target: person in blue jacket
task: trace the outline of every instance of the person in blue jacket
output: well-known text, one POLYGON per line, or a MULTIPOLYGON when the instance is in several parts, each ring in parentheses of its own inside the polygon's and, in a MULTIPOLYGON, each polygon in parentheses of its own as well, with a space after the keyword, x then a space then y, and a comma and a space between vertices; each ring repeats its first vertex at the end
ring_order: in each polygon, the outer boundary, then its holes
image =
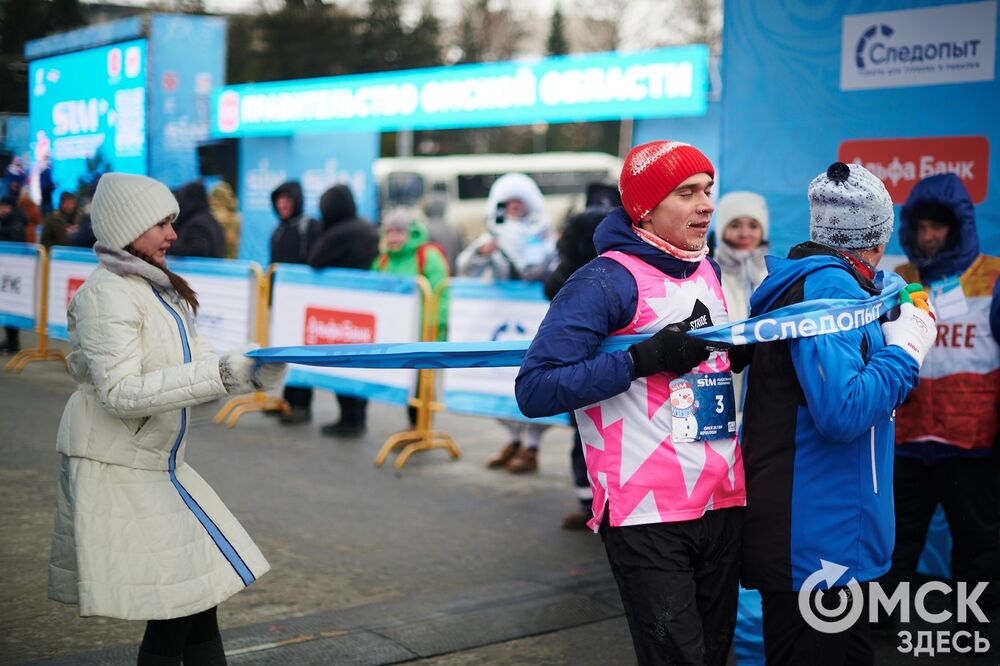
MULTIPOLYGON (((889 570, 894 540, 893 487, 894 410, 918 382, 919 368, 936 335, 932 313, 905 302, 896 320, 812 337, 757 344, 748 371, 748 388, 742 435, 747 491, 740 580, 744 587, 761 590, 765 648, 768 664, 871 664, 874 659, 866 613, 842 632, 820 632, 811 616, 800 611, 799 597, 817 589, 827 608, 865 602, 850 595, 851 583, 871 581, 889 570)), ((768 257, 769 274, 751 298, 751 317, 791 304, 824 299, 865 299, 879 293, 881 276, 874 268, 882 256, 893 229, 893 203, 883 183, 861 165, 836 162, 809 184, 810 241, 792 248, 787 259, 768 257)))

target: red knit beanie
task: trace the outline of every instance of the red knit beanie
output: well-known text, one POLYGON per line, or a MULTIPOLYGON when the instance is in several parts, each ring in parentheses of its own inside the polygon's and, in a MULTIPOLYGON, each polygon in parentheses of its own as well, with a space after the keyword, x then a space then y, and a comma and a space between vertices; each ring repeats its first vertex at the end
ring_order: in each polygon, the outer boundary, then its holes
POLYGON ((619 187, 623 206, 633 222, 637 223, 652 210, 681 183, 693 175, 704 172, 714 178, 714 167, 708 158, 696 148, 682 142, 661 140, 634 146, 626 157, 619 180, 619 187))

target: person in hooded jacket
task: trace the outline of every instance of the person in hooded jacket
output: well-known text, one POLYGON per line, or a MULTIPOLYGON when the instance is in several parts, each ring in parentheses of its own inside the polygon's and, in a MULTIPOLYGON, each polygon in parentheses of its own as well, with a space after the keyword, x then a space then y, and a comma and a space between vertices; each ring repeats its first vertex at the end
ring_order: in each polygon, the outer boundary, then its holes
POLYGON ((981 581, 990 585, 980 598, 980 606, 996 619, 1000 557, 1000 512, 994 451, 1000 429, 1000 258, 981 254, 973 203, 959 176, 949 173, 929 177, 917 183, 900 211, 900 242, 910 262, 895 269, 907 282, 920 282, 932 291, 937 313, 937 340, 921 369, 919 385, 896 411, 895 492, 896 542, 887 584, 913 580, 932 516, 938 504, 944 508, 953 540, 951 559, 953 580, 968 582, 970 590, 981 581))
MULTIPOLYGON (((768 249, 769 214, 765 199, 758 194, 746 190, 728 193, 720 198, 717 207, 714 230, 718 241, 711 254, 722 270, 722 284, 730 319, 734 321, 740 321, 748 317, 750 297, 763 280, 767 273, 765 259, 768 249)), ((742 423, 744 393, 744 380, 743 373, 734 374, 734 392, 737 399, 737 429, 742 423)))
MULTIPOLYGON (((920 306, 916 297, 900 306, 898 318, 881 324, 877 319, 856 328, 823 332, 820 318, 819 335, 757 343, 749 366, 742 436, 747 492, 740 579, 744 588, 760 590, 762 600, 764 647, 768 664, 873 664, 874 657, 867 618, 859 616, 842 631, 826 634, 807 622, 799 607, 800 591, 822 578, 824 608, 835 608, 850 596, 857 605, 865 601, 851 597, 849 585, 874 580, 889 570, 894 538, 892 486, 894 411, 918 381, 919 367, 935 339, 933 315, 924 295, 920 306)), ((875 270, 893 229, 894 207, 883 182, 861 165, 836 162, 812 180, 808 189, 811 241, 793 247, 787 259, 768 257, 768 275, 750 299, 752 317, 789 305, 825 299, 867 299, 882 292, 882 275, 875 270)))
MULTIPOLYGON (((519 173, 508 173, 497 179, 490 188, 485 213, 487 230, 467 246, 456 259, 457 273, 462 276, 504 281, 509 280, 543 281, 556 254, 555 235, 545 210, 543 196, 537 185, 529 176, 519 173)), ((502 469, 515 474, 535 472, 538 466, 538 452, 542 436, 548 425, 510 419, 498 419, 508 432, 508 442, 486 463, 489 469, 502 469)))
POLYGON ((70 245, 69 237, 78 230, 78 222, 79 218, 78 201, 76 195, 70 192, 63 192, 60 196, 58 209, 47 216, 43 222, 40 241, 43 246, 50 248, 54 245, 62 246, 70 245))
MULTIPOLYGON (((338 183, 322 194, 320 201, 323 232, 309 253, 307 263, 313 268, 345 268, 368 270, 378 252, 378 232, 368 220, 358 217, 354 197, 349 187, 338 183)), ((340 410, 339 421, 321 426, 321 434, 338 437, 358 437, 366 432, 367 410, 367 399, 355 396, 336 394, 340 410)))
MULTIPOLYGON (((593 237, 599 256, 572 274, 554 298, 516 378, 515 394, 522 411, 533 418, 575 409, 593 495, 591 529, 600 534, 621 597, 639 664, 725 664, 733 635, 738 594, 738 561, 744 494, 742 460, 734 429, 707 429, 727 423, 725 418, 709 422, 688 438, 673 423, 694 417, 694 406, 681 404, 698 376, 721 386, 731 381, 729 356, 684 332, 728 321, 716 263, 707 257, 706 241, 712 213, 713 165, 698 148, 677 141, 656 141, 635 146, 625 159, 619 181, 622 204, 603 219, 593 237), (619 351, 595 353, 606 337, 650 333, 650 338, 619 351)), ((721 394, 724 415, 732 414, 732 390, 721 394)))
MULTIPOLYGON (((544 289, 547 299, 552 300, 572 274, 596 258, 598 254, 594 243, 594 235, 599 224, 610 211, 622 204, 616 184, 597 181, 589 184, 586 190, 585 209, 567 220, 557 244, 558 264, 545 278, 544 289)), ((575 492, 580 508, 563 516, 561 523, 563 528, 573 530, 584 530, 592 517, 593 492, 590 487, 582 441, 576 422, 574 412, 569 412, 573 433, 573 444, 570 458, 575 492)))
POLYGON ((225 238, 223 228, 210 212, 207 191, 201 181, 193 181, 178 189, 176 195, 180 208, 180 213, 174 226, 178 237, 171 246, 168 254, 172 256, 189 257, 223 258, 225 254, 225 238))
POLYGON ((244 354, 250 347, 219 355, 193 324, 199 301, 189 285, 165 266, 166 251, 176 237, 172 224, 179 210, 175 198, 164 184, 141 175, 106 173, 99 180, 91 211, 99 264, 71 300, 66 316, 71 348, 66 366, 78 386, 63 410, 57 437, 60 467, 47 592, 52 600, 78 605, 81 615, 148 621, 136 663, 146 666, 226 664, 216 616, 216 605, 245 588, 269 570, 269 565, 250 537, 210 487, 185 461, 190 407, 230 395, 276 387, 287 369, 286 364, 259 364, 244 354))
MULTIPOLYGON (((273 190, 271 194, 272 205, 278 218, 278 223, 273 232, 270 241, 270 263, 284 263, 303 264, 307 263, 310 251, 320 237, 323 227, 321 222, 305 215, 303 197, 301 185, 295 181, 286 181, 273 190)), ((306 422, 311 419, 312 388, 286 385, 283 391, 283 396, 290 406, 290 412, 279 417, 281 423, 286 425, 306 422)))

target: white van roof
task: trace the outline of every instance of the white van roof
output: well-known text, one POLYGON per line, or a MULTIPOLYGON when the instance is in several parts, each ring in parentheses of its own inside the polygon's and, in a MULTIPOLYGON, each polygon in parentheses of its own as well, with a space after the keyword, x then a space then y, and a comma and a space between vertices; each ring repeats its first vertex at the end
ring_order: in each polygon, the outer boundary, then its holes
POLYGON ((622 163, 622 159, 609 154, 598 152, 570 152, 566 151, 530 154, 481 154, 419 157, 400 157, 380 158, 374 161, 373 170, 376 177, 380 178, 391 172, 413 172, 429 175, 436 173, 448 174, 463 173, 505 173, 519 171, 571 170, 576 171, 592 168, 609 169, 616 173, 622 163))

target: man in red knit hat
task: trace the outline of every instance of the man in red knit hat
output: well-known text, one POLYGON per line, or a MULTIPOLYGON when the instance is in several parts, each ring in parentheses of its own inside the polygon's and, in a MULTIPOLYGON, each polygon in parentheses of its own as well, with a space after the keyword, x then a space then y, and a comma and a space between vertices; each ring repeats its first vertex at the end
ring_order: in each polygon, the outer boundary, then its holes
POLYGON ((593 496, 591 529, 600 534, 621 595, 639 664, 725 664, 734 631, 738 593, 738 558, 745 493, 741 454, 736 440, 734 400, 728 355, 684 334, 687 330, 725 323, 728 317, 721 288, 719 267, 707 256, 706 238, 714 209, 711 198, 715 167, 697 148, 680 142, 657 141, 634 147, 625 160, 619 183, 623 206, 612 211, 599 225, 593 238, 599 256, 575 272, 556 295, 522 365, 516 384, 517 401, 526 416, 537 417, 575 410, 593 496), (624 351, 596 354, 597 347, 610 335, 654 334, 624 351), (695 394, 674 396, 685 408, 682 419, 675 419, 671 404, 671 381, 677 390, 695 394), (685 422, 684 435, 672 429, 679 420, 685 422), (711 384, 711 396, 701 392, 711 384))

